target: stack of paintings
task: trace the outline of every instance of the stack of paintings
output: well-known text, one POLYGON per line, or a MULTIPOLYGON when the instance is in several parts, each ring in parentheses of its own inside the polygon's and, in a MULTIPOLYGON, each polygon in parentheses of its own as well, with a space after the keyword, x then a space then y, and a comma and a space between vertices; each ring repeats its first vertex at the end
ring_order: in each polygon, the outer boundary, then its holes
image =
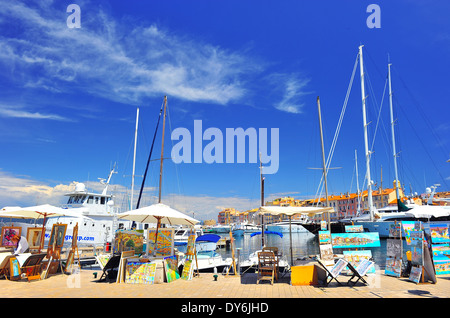
POLYGON ((326 266, 334 266, 334 255, 333 248, 331 242, 331 234, 330 230, 326 230, 326 224, 325 222, 325 227, 322 225, 323 230, 319 231, 319 242, 320 254, 321 262, 326 266))
POLYGON ((125 282, 129 284, 154 284, 155 278, 156 269, 157 263, 139 262, 127 262, 125 277, 125 282))
POLYGON ((448 226, 443 224, 430 224, 430 230, 432 245, 432 254, 436 275, 441 275, 450 274, 450 249, 449 242, 450 244, 449 230, 448 226))
POLYGON ((389 232, 389 238, 386 242, 387 246, 387 256, 386 261, 385 274, 390 276, 399 277, 401 276, 402 264, 403 246, 401 234, 401 224, 396 222, 390 225, 389 232))

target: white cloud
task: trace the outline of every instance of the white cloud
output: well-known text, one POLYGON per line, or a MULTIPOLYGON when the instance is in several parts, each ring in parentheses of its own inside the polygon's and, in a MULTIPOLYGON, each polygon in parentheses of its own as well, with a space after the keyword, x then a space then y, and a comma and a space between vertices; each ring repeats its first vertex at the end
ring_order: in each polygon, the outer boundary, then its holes
POLYGON ((290 113, 294 113, 297 114, 302 113, 302 109, 304 105, 301 98, 305 95, 310 94, 310 92, 306 91, 306 87, 309 82, 309 79, 301 78, 296 74, 275 74, 271 76, 273 84, 274 82, 278 86, 282 96, 281 101, 277 102, 274 106, 276 109, 290 113))
POLYGON ((3 117, 15 118, 38 119, 44 119, 62 121, 71 121, 70 119, 54 114, 44 114, 37 112, 32 112, 19 109, 11 109, 14 108, 18 108, 4 105, 0 105, 0 116, 3 117))
POLYGON ((246 91, 243 84, 242 74, 259 72, 259 68, 248 58, 238 53, 228 51, 219 47, 174 34, 162 29, 156 25, 132 27, 113 19, 104 12, 94 7, 95 3, 83 5, 90 8, 89 15, 82 15, 82 27, 78 29, 68 29, 63 14, 56 14, 57 10, 49 5, 35 4, 35 8, 16 1, 1 1, 0 6, 0 26, 4 28, 12 24, 20 25, 15 32, 4 32, 0 39, 0 61, 14 74, 14 78, 25 86, 47 89, 52 91, 71 92, 77 89, 82 89, 95 95, 121 102, 138 104, 149 97, 167 94, 184 100, 224 104, 241 99, 246 91))

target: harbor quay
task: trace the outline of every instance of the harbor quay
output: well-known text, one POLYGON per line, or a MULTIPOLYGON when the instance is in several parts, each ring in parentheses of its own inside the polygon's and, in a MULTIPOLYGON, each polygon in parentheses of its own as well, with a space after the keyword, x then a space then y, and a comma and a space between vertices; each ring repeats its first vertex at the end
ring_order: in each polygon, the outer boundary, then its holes
POLYGON ((150 298, 161 299, 165 298, 174 299, 226 299, 230 298, 243 300, 247 299, 282 298, 426 298, 450 298, 450 275, 439 275, 436 284, 428 283, 417 284, 404 277, 399 278, 385 275, 383 270, 377 270, 375 274, 368 274, 365 278, 367 285, 360 282, 350 286, 345 283, 351 276, 341 275, 337 279, 342 283, 342 287, 334 280, 327 286, 312 286, 308 285, 292 286, 289 274, 282 276, 272 285, 268 282, 261 282, 257 285, 257 273, 246 273, 242 275, 226 275, 220 274, 214 277, 214 273, 201 273, 190 280, 178 279, 172 282, 149 285, 143 284, 137 284, 98 282, 102 270, 93 267, 88 269, 83 268, 71 275, 61 274, 52 275, 44 280, 28 281, 24 279, 17 281, 11 281, 4 278, 0 280, 0 298, 4 300, 8 298, 150 298))

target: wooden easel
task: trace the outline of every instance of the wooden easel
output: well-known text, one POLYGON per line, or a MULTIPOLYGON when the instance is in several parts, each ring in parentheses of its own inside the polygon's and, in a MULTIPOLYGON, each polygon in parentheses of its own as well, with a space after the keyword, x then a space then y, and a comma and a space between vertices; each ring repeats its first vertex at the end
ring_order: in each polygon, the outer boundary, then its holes
POLYGON ((77 256, 78 262, 78 266, 81 266, 80 258, 77 244, 78 230, 78 222, 77 222, 73 229, 72 242, 71 248, 68 255, 66 262, 66 265, 64 269, 64 271, 65 273, 68 268, 68 262, 71 255, 73 254, 74 261, 73 262, 71 265, 73 269, 73 267, 75 259, 75 255, 77 256), (76 251, 76 255, 75 253, 76 251))
POLYGON ((226 277, 229 273, 232 266, 233 267, 234 273, 234 275, 239 275, 238 271, 237 273, 235 258, 234 249, 234 239, 232 234, 231 227, 230 228, 230 244, 232 255, 232 265, 231 265, 227 268, 226 277))
MULTIPOLYGON (((186 260, 191 260, 192 262, 195 258, 196 267, 197 269, 197 273, 192 275, 196 276, 200 276, 198 265, 197 253, 196 248, 195 241, 195 237, 192 243, 192 250, 189 249, 189 240, 188 238, 188 243, 186 256, 186 260)), ((189 237, 195 233, 194 229, 192 228, 190 232, 189 237)))

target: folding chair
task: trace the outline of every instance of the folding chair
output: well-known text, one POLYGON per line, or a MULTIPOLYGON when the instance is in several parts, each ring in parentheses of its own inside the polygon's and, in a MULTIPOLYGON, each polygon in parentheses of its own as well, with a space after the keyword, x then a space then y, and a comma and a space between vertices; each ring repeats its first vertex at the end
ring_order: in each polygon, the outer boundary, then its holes
POLYGON ((317 261, 326 271, 327 275, 325 283, 327 287, 334 279, 340 286, 344 285, 338 281, 337 278, 340 274, 343 269, 345 268, 348 263, 347 261, 343 259, 339 259, 330 271, 326 265, 324 265, 318 258, 317 261))
POLYGON ((258 252, 258 270, 257 283, 258 285, 261 280, 269 280, 271 281, 271 285, 273 285, 273 282, 276 270, 276 261, 275 256, 273 252, 258 252))
POLYGON ((363 259, 359 264, 355 270, 354 266, 352 264, 348 263, 348 267, 352 272, 353 273, 352 277, 347 281, 348 285, 353 284, 353 287, 360 279, 365 285, 369 284, 364 280, 363 276, 365 276, 370 267, 375 263, 366 259, 363 259), (352 282, 352 279, 355 278, 355 277, 359 278, 354 282, 352 282))
POLYGON ((97 282, 101 282, 107 280, 111 280, 115 281, 117 276, 117 269, 116 271, 116 275, 113 275, 113 271, 118 268, 121 260, 121 254, 117 254, 112 256, 111 257, 105 265, 102 270, 102 274, 97 282))

